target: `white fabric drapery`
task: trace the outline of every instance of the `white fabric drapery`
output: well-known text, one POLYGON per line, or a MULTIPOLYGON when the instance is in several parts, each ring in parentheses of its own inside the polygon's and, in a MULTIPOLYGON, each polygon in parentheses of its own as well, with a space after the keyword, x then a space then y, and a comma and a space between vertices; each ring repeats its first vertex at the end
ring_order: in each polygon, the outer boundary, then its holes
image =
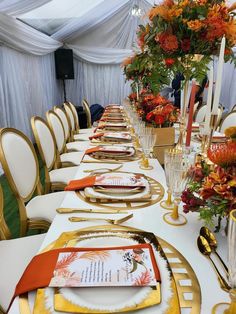
POLYGON ((29 53, 35 55, 44 55, 54 51, 62 45, 61 43, 38 31, 10 16, 0 13, 0 43, 17 50, 29 53))
POLYGON ((52 0, 36 0, 38 1, 32 0, 3 0, 1 1, 0 2, 0 12, 11 15, 15 15, 16 16, 25 13, 41 6, 51 1, 52 0))
POLYGON ((123 74, 123 70, 120 66, 121 62, 128 56, 132 54, 132 45, 136 38, 136 32, 138 25, 144 23, 144 19, 136 16, 132 16, 132 10, 134 5, 138 5, 141 9, 144 16, 151 7, 150 3, 144 0, 134 0, 130 1, 122 0, 113 0, 108 3, 104 1, 100 4, 100 8, 94 8, 89 14, 79 21, 74 21, 69 24, 51 37, 67 42, 67 47, 72 48, 76 59, 74 62, 76 73, 74 82, 70 80, 66 82, 68 90, 67 93, 69 98, 77 104, 80 104, 82 99, 86 98, 90 104, 94 103, 98 103, 104 106, 110 103, 120 103, 130 92, 130 85, 126 83, 123 74), (89 19, 93 23, 87 23, 89 19), (94 12, 95 16, 91 13, 94 12))
POLYGON ((93 47, 87 47, 81 46, 81 47, 73 45, 67 45, 67 47, 72 49, 75 56, 82 60, 97 64, 118 64, 120 65, 124 59, 128 56, 133 54, 133 51, 130 49, 124 49, 106 48, 106 49, 98 47, 97 48, 93 47))
POLYGON ((75 74, 75 80, 67 80, 66 84, 68 99, 77 104, 81 104, 83 98, 86 98, 90 104, 98 103, 104 106, 110 103, 121 103, 122 99, 129 93, 130 87, 128 83, 125 83, 125 80, 122 69, 116 65, 106 65, 87 63, 79 60, 75 60, 74 64, 75 74))
POLYGON ((53 107, 51 106, 62 102, 62 94, 58 83, 55 79, 54 57, 52 53, 42 57, 27 55, 16 51, 7 47, 0 47, 0 66, 1 70, 0 75, 0 127, 14 127, 22 131, 28 136, 32 138, 31 134, 30 119, 33 115, 45 116, 45 112, 53 107))

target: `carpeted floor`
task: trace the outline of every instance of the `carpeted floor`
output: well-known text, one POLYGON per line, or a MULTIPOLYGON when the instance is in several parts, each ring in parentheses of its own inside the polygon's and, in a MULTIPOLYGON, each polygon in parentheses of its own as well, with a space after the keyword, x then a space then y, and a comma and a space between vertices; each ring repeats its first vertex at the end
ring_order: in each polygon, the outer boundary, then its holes
MULTIPOLYGON (((19 237, 19 216, 18 205, 15 197, 11 190, 6 178, 5 175, 1 175, 3 176, 0 176, 0 185, 2 186, 4 197, 4 216, 7 224, 11 232, 12 238, 16 238, 19 237)), ((44 185, 44 171, 41 159, 39 157, 40 173, 40 178, 43 185, 44 185)), ((27 235, 31 235, 37 233, 37 231, 30 230, 27 235)))

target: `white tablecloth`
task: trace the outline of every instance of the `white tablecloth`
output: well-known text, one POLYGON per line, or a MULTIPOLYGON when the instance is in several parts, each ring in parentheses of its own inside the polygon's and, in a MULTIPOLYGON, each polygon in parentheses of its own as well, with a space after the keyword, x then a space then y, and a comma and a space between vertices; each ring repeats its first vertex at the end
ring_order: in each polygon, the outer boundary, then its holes
MULTIPOLYGON (((202 295, 202 299, 201 314, 210 314, 213 306, 219 302, 229 302, 228 294, 221 290, 215 274, 210 263, 198 250, 196 242, 202 222, 198 220, 198 215, 194 213, 187 214, 188 223, 180 227, 175 227, 167 224, 163 221, 162 217, 167 211, 161 208, 158 202, 148 207, 141 209, 133 210, 134 217, 130 220, 122 224, 124 225, 142 229, 146 231, 154 233, 168 242, 176 248, 188 261, 191 265, 199 281, 202 295)), ((72 223, 68 221, 68 217, 77 215, 75 214, 58 215, 55 218, 50 228, 42 245, 41 250, 58 238, 62 232, 71 231, 90 226, 103 225, 106 223, 100 222, 84 222, 72 223)), ((165 187, 165 175, 163 170, 157 160, 151 159, 150 163, 154 166, 153 170, 146 171, 139 169, 138 161, 128 162, 123 165, 121 171, 139 172, 144 173, 158 181, 165 187)), ((68 193, 60 207, 95 208, 96 207, 83 201, 73 192, 68 193)), ((80 178, 86 175, 83 170, 88 169, 109 167, 110 168, 118 166, 114 164, 88 164, 82 163, 79 167, 75 178, 80 178)), ((226 251, 227 247, 226 240, 221 234, 218 234, 219 247, 218 250, 221 255, 226 257, 226 251)), ((18 314, 18 298, 16 298, 9 313, 12 314, 18 314)), ((79 216, 102 217, 111 217, 111 215, 89 214, 78 214, 79 216)), ((140 313, 145 314, 153 314, 155 311, 153 307, 142 310, 140 313)), ((189 313, 187 309, 181 313, 189 313)))

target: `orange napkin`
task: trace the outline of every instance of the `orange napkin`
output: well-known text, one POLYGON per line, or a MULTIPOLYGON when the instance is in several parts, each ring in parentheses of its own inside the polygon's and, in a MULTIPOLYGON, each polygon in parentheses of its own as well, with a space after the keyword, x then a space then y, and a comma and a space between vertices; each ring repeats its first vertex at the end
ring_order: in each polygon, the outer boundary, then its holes
MULTIPOLYGON (((39 288, 43 288, 48 286, 53 275, 54 270, 58 259, 59 254, 65 252, 78 252, 102 250, 116 250, 117 247, 89 248, 74 248, 70 247, 68 248, 63 248, 51 250, 41 254, 36 255, 31 261, 25 270, 21 278, 16 287, 14 295, 12 299, 9 307, 7 311, 8 312, 13 301, 16 296, 23 294, 27 292, 35 290, 39 288)), ((160 273, 156 261, 153 250, 151 245, 147 243, 143 244, 128 246, 118 247, 121 249, 148 248, 150 253, 151 258, 155 274, 156 280, 161 283, 160 273)))
POLYGON ((73 191, 83 189, 87 187, 91 187, 94 186, 96 178, 96 176, 88 176, 86 177, 81 179, 75 180, 70 181, 68 185, 65 187, 65 191, 73 191))
POLYGON ((100 138, 105 134, 103 133, 98 133, 94 135, 89 137, 89 140, 100 138))

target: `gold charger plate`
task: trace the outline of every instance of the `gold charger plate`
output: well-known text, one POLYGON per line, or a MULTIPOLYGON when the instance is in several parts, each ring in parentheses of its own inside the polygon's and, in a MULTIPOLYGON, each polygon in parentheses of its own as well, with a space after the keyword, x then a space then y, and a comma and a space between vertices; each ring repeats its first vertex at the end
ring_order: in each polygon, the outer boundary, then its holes
MULTIPOLYGON (((192 268, 182 254, 166 241, 158 237, 157 239, 161 250, 167 259, 171 268, 172 280, 171 285, 174 292, 171 299, 168 303, 169 305, 168 309, 162 314, 179 314, 183 308, 187 308, 189 314, 200 314, 201 300, 201 292, 198 280, 192 268)), ((59 248, 63 246, 74 246, 77 242, 78 237, 82 234, 90 233, 94 232, 94 233, 105 231, 109 232, 111 231, 131 233, 140 233, 140 235, 147 234, 147 233, 135 228, 120 226, 114 226, 106 225, 104 226, 96 226, 96 230, 94 231, 94 227, 83 228, 77 231, 62 233, 58 239, 46 247, 43 251, 59 248)), ((26 314, 30 313, 28 299, 26 295, 20 297, 20 314, 26 314)), ((51 314, 46 310, 39 307, 40 314, 51 314)), ((44 296, 42 288, 39 292, 43 298, 44 296)))
MULTIPOLYGON (((105 208, 111 208, 127 210, 129 209, 132 210, 147 207, 154 204, 158 202, 163 198, 165 191, 163 186, 157 181, 152 178, 147 176, 143 174, 140 175, 143 175, 146 179, 150 185, 151 198, 146 200, 132 201, 116 200, 106 199, 105 194, 103 199, 90 198, 86 197, 83 190, 75 192, 78 197, 84 201, 95 206, 105 208)), ((120 173, 129 173, 127 172, 117 171, 120 173)))
POLYGON ((133 161, 140 160, 142 156, 142 153, 134 148, 135 150, 135 151, 134 155, 125 157, 110 157, 112 156, 102 157, 104 156, 99 157, 92 154, 89 155, 92 159, 104 161, 113 161, 113 160, 121 162, 129 162, 133 161))

